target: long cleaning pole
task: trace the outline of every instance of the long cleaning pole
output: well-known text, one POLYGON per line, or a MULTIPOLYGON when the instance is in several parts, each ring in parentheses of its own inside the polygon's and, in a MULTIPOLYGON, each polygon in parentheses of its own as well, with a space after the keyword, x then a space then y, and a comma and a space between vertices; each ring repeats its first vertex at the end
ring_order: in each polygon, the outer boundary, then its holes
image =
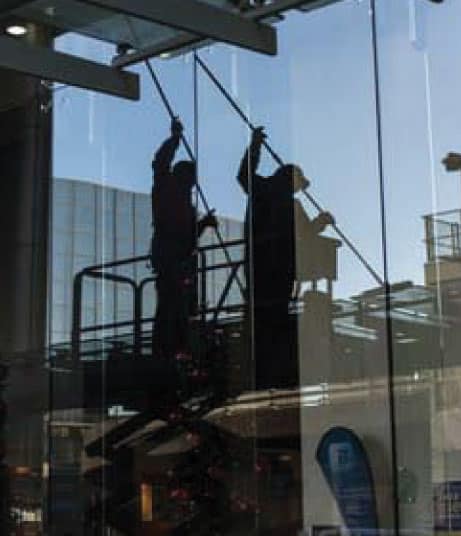
MULTIPOLYGON (((195 60, 223 95, 227 101, 252 131, 255 131, 256 128, 219 80, 210 69, 196 53, 195 60)), ((358 249, 335 223, 331 225, 337 234, 352 251, 375 280, 380 286, 384 286, 384 281, 363 256, 358 249)), ((279 166, 284 164, 283 160, 272 148, 265 139, 263 145, 279 166)), ((322 207, 310 193, 303 189, 304 195, 319 212, 325 212, 322 207)))
MULTIPOLYGON (((166 95, 156 73, 155 72, 150 62, 146 58, 145 64, 163 103, 172 121, 176 116, 166 95)), ((218 239, 219 244, 223 250, 227 262, 231 264, 232 260, 226 246, 223 238, 219 230, 216 226, 214 230, 218 239)), ((183 132, 181 132, 181 140, 189 157, 192 161, 196 162, 195 156, 189 143, 183 132)), ((204 193, 198 181, 196 183, 197 191, 207 213, 211 213, 211 210, 204 193)), ((243 296, 245 295, 244 286, 237 275, 236 280, 243 296)))

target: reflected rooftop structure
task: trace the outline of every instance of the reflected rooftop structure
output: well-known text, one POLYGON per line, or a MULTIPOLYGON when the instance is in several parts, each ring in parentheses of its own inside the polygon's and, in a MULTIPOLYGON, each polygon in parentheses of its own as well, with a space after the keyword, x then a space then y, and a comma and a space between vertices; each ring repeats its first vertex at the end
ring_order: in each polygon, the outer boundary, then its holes
POLYGON ((425 274, 425 281, 428 286, 432 286, 436 285, 441 281, 445 283, 450 282, 455 283, 461 279, 461 209, 454 209, 424 216, 426 253, 425 274))

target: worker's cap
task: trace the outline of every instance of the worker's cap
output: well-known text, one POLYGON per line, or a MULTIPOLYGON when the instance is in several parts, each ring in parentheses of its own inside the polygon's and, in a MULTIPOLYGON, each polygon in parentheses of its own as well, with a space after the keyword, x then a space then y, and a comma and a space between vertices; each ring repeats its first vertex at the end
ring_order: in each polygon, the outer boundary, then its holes
POLYGON ((294 191, 297 192, 301 190, 309 187, 310 182, 305 176, 301 167, 297 165, 293 164, 282 165, 277 174, 287 178, 291 179, 294 191))
POLYGON ((184 186, 184 187, 189 189, 193 187, 196 181, 196 166, 194 162, 190 161, 180 161, 174 165, 173 169, 173 173, 177 178, 184 186))

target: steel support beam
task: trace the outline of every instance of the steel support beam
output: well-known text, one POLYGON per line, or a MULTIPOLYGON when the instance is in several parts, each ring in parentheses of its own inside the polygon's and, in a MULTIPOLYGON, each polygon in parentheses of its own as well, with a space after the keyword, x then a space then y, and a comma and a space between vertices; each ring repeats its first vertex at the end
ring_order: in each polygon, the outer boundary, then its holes
POLYGON ((9 12, 15 9, 22 7, 27 4, 31 2, 33 0, 0 0, 0 14, 4 14, 9 12))
MULTIPOLYGON (((182 32, 177 35, 160 43, 131 52, 118 57, 113 60, 113 65, 119 67, 124 67, 135 64, 150 58, 160 56, 161 54, 172 53, 179 50, 195 49, 199 46, 205 46, 210 44, 214 41, 207 39, 203 39, 187 32, 182 32)), ((242 14, 241 17, 251 21, 262 22, 289 10, 303 7, 303 12, 315 10, 340 1, 340 0, 301 0, 278 0, 273 3, 250 10, 242 14)))
POLYGON ((8 37, 0 37, 0 67, 47 80, 60 82, 66 84, 105 93, 132 100, 139 100, 140 96, 139 81, 138 75, 111 67, 61 53, 48 48, 29 44, 25 40, 8 37))
MULTIPOLYGON (((276 32, 271 26, 265 25, 231 12, 197 0, 81 0, 82 2, 138 18, 186 31, 199 36, 216 40, 271 55, 275 55, 277 51, 276 32)), ((133 36, 134 41, 137 36, 133 36)))

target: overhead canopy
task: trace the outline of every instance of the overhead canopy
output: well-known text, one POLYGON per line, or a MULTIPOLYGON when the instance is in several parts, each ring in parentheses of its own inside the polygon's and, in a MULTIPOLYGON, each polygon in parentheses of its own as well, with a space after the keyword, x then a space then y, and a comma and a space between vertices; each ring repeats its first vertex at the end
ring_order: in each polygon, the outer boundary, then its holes
POLYGON ((201 36, 212 38, 268 54, 276 54, 276 36, 273 28, 244 18, 236 11, 230 9, 231 3, 227 0, 209 0, 205 2, 197 0, 111 0, 19 0, 13 3, 8 0, 6 14, 20 20, 36 22, 61 31, 72 31, 115 43, 130 43, 137 48, 148 46, 175 35, 178 29, 189 31, 201 36))
POLYGON ((275 55, 277 51, 276 31, 271 25, 274 16, 290 9, 310 10, 338 0, 275 0, 263 2, 227 0, 0 0, 0 24, 4 33, 7 26, 14 23, 26 25, 33 24, 46 29, 52 37, 69 31, 92 37, 117 45, 125 45, 126 52, 115 58, 111 66, 98 64, 84 59, 54 52, 37 46, 32 40, 0 37, 0 67, 13 68, 19 71, 46 79, 96 90, 135 100, 139 98, 139 80, 135 74, 121 71, 123 67, 161 54, 185 51, 209 41, 224 42, 265 54, 275 55), (247 9, 240 9, 243 4, 247 9))
MULTIPOLYGON (((210 40, 206 35, 199 35, 189 32, 159 27, 159 32, 145 40, 141 38, 134 44, 129 37, 126 41, 135 45, 133 50, 114 59, 113 65, 123 67, 134 64, 149 58, 159 56, 166 56, 182 54, 214 41, 226 41, 221 38, 214 38, 210 40)), ((339 1, 341 0, 267 0, 256 7, 257 1, 253 1, 256 6, 239 13, 241 19, 268 24, 280 21, 284 12, 295 9, 303 12, 307 12, 339 1)), ((235 5, 239 3, 239 0, 201 0, 235 13, 235 5)))

